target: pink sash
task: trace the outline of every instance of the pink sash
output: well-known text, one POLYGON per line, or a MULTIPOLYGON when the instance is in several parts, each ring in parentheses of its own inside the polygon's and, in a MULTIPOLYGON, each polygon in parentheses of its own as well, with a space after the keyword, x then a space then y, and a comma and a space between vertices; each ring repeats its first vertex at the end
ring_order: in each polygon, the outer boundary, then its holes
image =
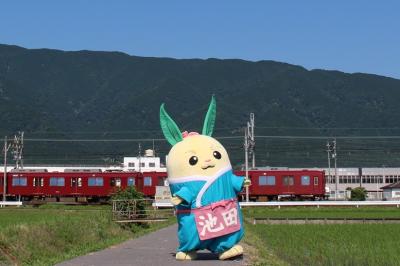
POLYGON ((195 216, 196 227, 201 240, 205 240, 214 238, 232 233, 240 230, 241 226, 239 216, 239 212, 238 208, 237 199, 224 200, 219 201, 206 206, 190 210, 195 216))

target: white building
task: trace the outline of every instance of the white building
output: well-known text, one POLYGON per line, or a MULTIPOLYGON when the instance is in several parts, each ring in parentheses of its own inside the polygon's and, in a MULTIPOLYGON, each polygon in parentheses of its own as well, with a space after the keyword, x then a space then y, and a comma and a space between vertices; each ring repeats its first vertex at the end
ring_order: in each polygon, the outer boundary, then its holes
POLYGON ((382 187, 383 191, 383 195, 384 199, 389 200, 400 200, 400 182, 395 182, 397 183, 392 184, 382 187))
POLYGON ((143 157, 124 157, 123 163, 123 167, 125 171, 147 172, 155 171, 160 172, 165 172, 166 168, 163 166, 161 164, 160 158, 154 156, 154 152, 151 150, 146 150, 145 152, 145 156, 143 157))

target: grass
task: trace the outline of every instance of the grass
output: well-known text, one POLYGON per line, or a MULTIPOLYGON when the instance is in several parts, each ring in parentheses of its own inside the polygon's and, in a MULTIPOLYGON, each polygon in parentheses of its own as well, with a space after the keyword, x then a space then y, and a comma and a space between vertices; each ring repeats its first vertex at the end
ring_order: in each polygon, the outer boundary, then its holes
POLYGON ((160 224, 151 225, 145 228, 138 226, 121 226, 111 221, 109 206, 105 207, 91 206, 80 206, 74 207, 55 205, 48 205, 41 208, 22 208, 0 209, 0 264, 45 265, 51 265, 90 252, 103 249, 114 244, 119 243, 130 238, 137 237, 171 223, 171 221, 160 224))
POLYGON ((327 207, 316 208, 306 207, 287 207, 279 209, 277 208, 253 207, 255 208, 243 208, 243 210, 245 217, 252 218, 400 218, 400 209, 393 207, 365 207, 359 208, 349 207, 345 208, 327 207))
MULTIPOLYGON (((399 265, 400 257, 400 224, 352 224, 330 225, 270 225, 260 224, 254 225, 246 223, 246 234, 245 241, 257 249, 252 261, 256 265, 399 265)), ((281 218, 292 217, 318 217, 374 218, 396 218, 400 217, 400 211, 396 208, 369 207, 369 208, 290 208, 275 209, 269 208, 244 208, 245 218, 249 220, 255 217, 277 217, 281 218)))

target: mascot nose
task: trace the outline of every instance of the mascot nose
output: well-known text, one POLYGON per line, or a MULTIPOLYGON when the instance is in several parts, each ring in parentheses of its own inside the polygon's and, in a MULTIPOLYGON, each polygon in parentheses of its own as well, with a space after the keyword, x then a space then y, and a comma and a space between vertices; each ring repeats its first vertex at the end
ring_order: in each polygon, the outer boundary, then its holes
POLYGON ((209 160, 205 160, 205 162, 211 162, 211 159, 207 159, 209 160))

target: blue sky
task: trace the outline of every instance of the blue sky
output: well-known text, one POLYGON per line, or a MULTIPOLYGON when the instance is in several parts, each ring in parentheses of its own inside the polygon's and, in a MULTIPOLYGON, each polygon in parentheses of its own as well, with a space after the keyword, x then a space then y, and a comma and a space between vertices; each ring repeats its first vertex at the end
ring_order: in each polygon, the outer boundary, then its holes
POLYGON ((86 0, 41 0, 33 1, 1 0, 0 5, 0 43, 14 44, 29 48, 51 48, 67 50, 92 50, 121 51, 132 55, 183 58, 239 58, 249 60, 275 60, 304 66, 309 69, 319 68, 340 70, 347 72, 365 72, 400 78, 400 1, 324 1, 318 0, 267 1, 228 1, 222 0, 184 1, 164 0, 160 1, 86 0))

